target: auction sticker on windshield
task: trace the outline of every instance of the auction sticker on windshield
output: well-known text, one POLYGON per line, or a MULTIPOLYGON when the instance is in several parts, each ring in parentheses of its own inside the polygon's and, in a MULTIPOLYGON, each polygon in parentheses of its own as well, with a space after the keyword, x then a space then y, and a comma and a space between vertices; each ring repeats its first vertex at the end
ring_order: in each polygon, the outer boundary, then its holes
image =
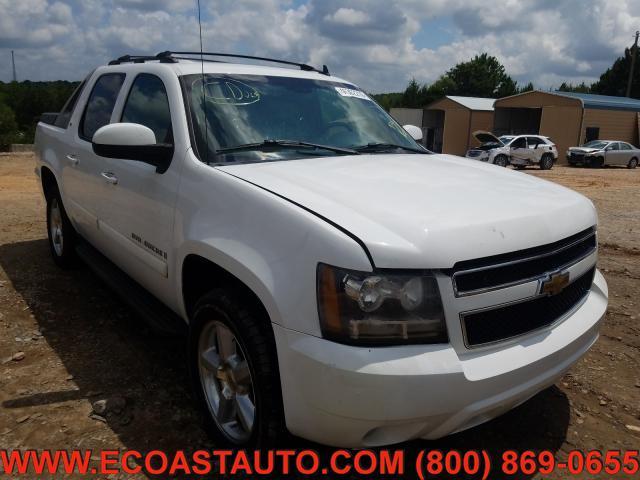
POLYGON ((359 90, 341 87, 335 87, 336 91, 342 96, 349 97, 354 97, 371 101, 371 99, 363 92, 359 90))

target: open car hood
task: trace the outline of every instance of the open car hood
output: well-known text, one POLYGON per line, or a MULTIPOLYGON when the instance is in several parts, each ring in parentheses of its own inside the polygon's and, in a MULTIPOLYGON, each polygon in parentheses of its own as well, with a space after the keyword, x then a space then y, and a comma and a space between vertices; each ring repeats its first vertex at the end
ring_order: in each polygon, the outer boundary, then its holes
POLYGON ((476 131, 472 133, 475 138, 482 144, 489 143, 495 143, 500 145, 504 145, 501 140, 490 132, 484 131, 476 131))

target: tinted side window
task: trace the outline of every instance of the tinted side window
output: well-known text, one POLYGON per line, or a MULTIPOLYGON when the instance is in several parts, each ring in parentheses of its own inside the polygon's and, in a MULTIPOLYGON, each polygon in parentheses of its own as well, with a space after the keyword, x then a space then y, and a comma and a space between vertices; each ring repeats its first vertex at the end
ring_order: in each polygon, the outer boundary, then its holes
POLYGON ((168 98, 163 82, 159 77, 151 74, 140 74, 135 79, 132 86, 123 111, 121 122, 127 122, 141 124, 153 130, 158 143, 173 143, 171 120, 168 98))
POLYGON ((538 137, 527 137, 527 140, 529 148, 533 148, 540 144, 544 144, 544 141, 538 137))
POLYGON ((626 143, 620 143, 621 149, 624 150, 632 150, 632 146, 626 143))
POLYGON ((90 142, 94 134, 99 128, 109 123, 113 109, 123 82, 126 75, 119 73, 112 74, 104 74, 97 80, 89 97, 79 130, 80 137, 90 142))
POLYGON ((619 145, 616 141, 616 143, 611 143, 608 148, 608 150, 612 150, 616 151, 619 150, 619 145))
POLYGON ((520 137, 513 141, 510 145, 511 148, 526 148, 527 146, 525 137, 520 137))
POLYGON ((76 88, 69 99, 68 99, 63 108, 56 118, 55 126, 66 129, 68 125, 72 115, 74 109, 77 103, 78 99, 84 88, 86 84, 86 79, 76 88))

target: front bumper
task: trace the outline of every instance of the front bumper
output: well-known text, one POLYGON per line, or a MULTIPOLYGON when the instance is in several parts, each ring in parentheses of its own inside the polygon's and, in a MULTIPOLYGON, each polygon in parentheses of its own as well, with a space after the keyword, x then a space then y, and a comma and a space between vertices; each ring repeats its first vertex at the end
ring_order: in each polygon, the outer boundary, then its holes
POLYGON ((601 274, 597 271, 591 290, 581 307, 559 324, 524 337, 520 341, 492 349, 457 351, 450 345, 425 345, 379 348, 364 348, 343 345, 274 325, 278 353, 287 427, 293 434, 328 445, 347 447, 387 445, 417 438, 433 439, 483 423, 513 408, 552 384, 583 356, 598 338, 598 328, 607 308, 607 285, 601 274))

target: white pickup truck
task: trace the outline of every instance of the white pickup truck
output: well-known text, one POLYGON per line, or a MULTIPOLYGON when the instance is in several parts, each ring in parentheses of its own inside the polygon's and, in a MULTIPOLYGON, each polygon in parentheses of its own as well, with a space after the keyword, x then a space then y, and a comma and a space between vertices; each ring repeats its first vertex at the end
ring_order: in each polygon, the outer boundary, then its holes
POLYGON ((77 254, 146 318, 169 333, 188 325, 189 362, 193 385, 212 434, 222 443, 245 447, 271 444, 287 432, 329 445, 352 447, 385 445, 416 438, 432 439, 475 426, 517 406, 561 377, 594 343, 607 306, 607 285, 597 269, 596 210, 588 199, 564 187, 523 174, 448 155, 433 155, 418 146, 419 128, 402 128, 356 85, 301 63, 282 67, 196 60, 193 55, 165 52, 153 57, 123 57, 91 72, 59 114, 46 115, 36 128, 37 169, 46 200, 50 249, 56 264, 69 267, 77 254))

